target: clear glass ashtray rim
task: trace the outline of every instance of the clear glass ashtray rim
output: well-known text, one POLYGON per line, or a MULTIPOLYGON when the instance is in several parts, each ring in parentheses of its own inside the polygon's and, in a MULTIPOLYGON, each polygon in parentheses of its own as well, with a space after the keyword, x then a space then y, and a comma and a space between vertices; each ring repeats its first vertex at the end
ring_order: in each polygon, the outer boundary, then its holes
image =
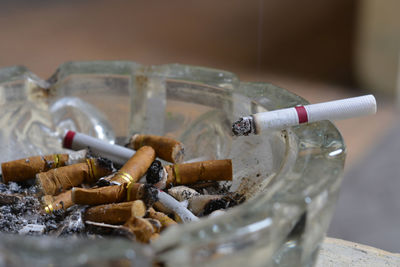
MULTIPOLYGON (((156 242, 154 248, 160 252, 169 247, 174 247, 207 244, 212 240, 219 239, 217 234, 211 238, 206 238, 202 240, 195 238, 192 234, 197 236, 197 232, 204 228, 214 225, 222 225, 233 216, 237 217, 250 216, 252 209, 247 209, 256 203, 259 208, 262 204, 269 205, 268 209, 265 209, 266 215, 274 210, 274 203, 270 202, 271 198, 279 199, 283 195, 276 191, 275 197, 271 195, 272 193, 257 197, 242 205, 233 209, 220 217, 212 218, 207 218, 198 222, 179 226, 179 232, 182 238, 175 239, 175 244, 171 243, 170 237, 176 235, 177 231, 171 230, 160 243, 156 242)), ((182 67, 196 69, 196 68, 217 73, 223 73, 221 80, 228 76, 227 83, 223 85, 226 89, 252 98, 252 92, 248 92, 249 87, 258 88, 262 91, 264 87, 270 87, 276 92, 280 91, 281 95, 292 100, 288 106, 299 104, 307 104, 306 100, 284 89, 262 82, 242 82, 229 72, 201 67, 189 66, 177 64, 172 64, 142 67, 136 63, 127 61, 93 61, 88 63, 88 68, 91 64, 95 65, 99 63, 104 64, 119 64, 134 68, 144 68, 149 69, 158 75, 162 74, 167 68, 182 67)), ((333 160, 338 161, 337 165, 338 173, 332 174, 328 174, 336 177, 339 185, 342 175, 345 156, 345 146, 339 132, 331 122, 325 121, 307 125, 292 127, 288 129, 287 146, 300 143, 295 138, 310 128, 324 128, 330 131, 336 131, 335 135, 340 136, 336 140, 343 151, 339 156, 331 159, 327 157, 326 161, 333 160)), ((53 85, 57 83, 57 74, 74 62, 61 65, 56 73, 47 82, 40 79, 24 67, 12 67, 0 70, 0 82, 5 80, 8 72, 9 81, 20 79, 22 75, 26 79, 31 79, 37 86, 50 88, 53 85)), ((296 162, 292 161, 298 161, 297 155, 293 155, 289 153, 286 157, 295 157, 290 159, 293 166, 284 166, 289 162, 288 158, 282 166, 282 171, 276 174, 275 179, 278 180, 283 176, 292 174, 292 168, 296 168, 296 162)), ((247 221, 249 225, 260 220, 264 214, 260 216, 255 216, 247 221)), ((265 106, 266 109, 284 108, 284 105, 278 105, 275 107, 265 106)), ((302 174, 305 174, 307 168, 312 168, 307 161, 302 174)), ((306 200, 304 202, 295 204, 304 207, 307 205, 306 200)), ((233 229, 228 233, 235 235, 238 229, 233 229)), ((295 201, 299 201, 299 198, 291 199, 289 197, 288 202, 295 201)), ((221 243, 229 234, 225 233, 223 238, 221 235, 221 243)), ((300 157, 308 157, 307 152, 300 157)))

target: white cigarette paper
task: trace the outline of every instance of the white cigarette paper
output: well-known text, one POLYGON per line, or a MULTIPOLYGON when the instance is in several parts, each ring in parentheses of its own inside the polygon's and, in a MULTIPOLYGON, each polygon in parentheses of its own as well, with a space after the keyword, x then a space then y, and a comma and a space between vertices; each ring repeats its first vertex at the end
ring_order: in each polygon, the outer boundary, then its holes
POLYGON ((132 157, 135 153, 135 151, 131 149, 122 146, 111 144, 105 141, 83 134, 72 131, 68 131, 65 135, 63 141, 63 147, 74 150, 89 149, 94 153, 99 156, 104 157, 110 160, 115 163, 122 165, 126 163, 128 159, 132 157))
POLYGON ((174 198, 168 194, 163 191, 159 190, 158 191, 158 195, 159 201, 162 205, 171 210, 180 218, 182 222, 187 223, 185 222, 197 221, 200 219, 197 217, 186 208, 184 204, 179 202, 174 198))
POLYGON ((375 97, 372 94, 363 96, 315 104, 301 106, 253 114, 247 117, 243 117, 232 125, 232 130, 235 135, 259 134, 270 129, 280 129, 304 123, 309 123, 324 120, 338 120, 361 116, 375 114, 377 109, 375 97))

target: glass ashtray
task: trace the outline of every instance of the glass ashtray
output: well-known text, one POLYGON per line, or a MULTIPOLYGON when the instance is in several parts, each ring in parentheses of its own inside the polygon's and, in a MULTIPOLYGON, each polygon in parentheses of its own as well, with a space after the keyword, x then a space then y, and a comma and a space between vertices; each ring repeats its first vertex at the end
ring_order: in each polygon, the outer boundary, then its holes
POLYGON ((181 141, 185 146, 185 161, 232 158, 234 178, 229 185, 230 191, 242 194, 247 198, 244 203, 230 209, 222 215, 172 227, 163 232, 158 240, 149 245, 140 245, 121 239, 102 240, 60 239, 49 237, 31 237, 15 235, 3 235, 0 241, 0 262, 41 266, 51 264, 56 266, 87 265, 106 266, 117 259, 125 259, 128 264, 144 266, 157 262, 172 266, 314 266, 320 245, 328 228, 333 212, 342 178, 346 149, 340 133, 331 122, 325 121, 292 127, 279 131, 272 131, 260 136, 231 137, 231 123, 240 117, 254 113, 306 104, 306 100, 288 91, 268 83, 242 82, 232 73, 208 68, 174 64, 155 66, 146 66, 126 61, 94 61, 90 62, 69 62, 62 64, 51 78, 46 81, 40 79, 24 67, 18 66, 0 69, 1 114, 0 119, 0 161, 3 162, 34 155, 67 152, 61 148, 61 135, 67 129, 84 133, 114 143, 122 144, 134 133, 165 135, 181 141))

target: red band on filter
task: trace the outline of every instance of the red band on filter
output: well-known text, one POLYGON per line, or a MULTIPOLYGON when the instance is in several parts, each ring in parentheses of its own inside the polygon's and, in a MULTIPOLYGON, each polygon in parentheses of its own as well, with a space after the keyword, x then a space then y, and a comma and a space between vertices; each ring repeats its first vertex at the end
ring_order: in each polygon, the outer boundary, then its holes
POLYGON ((72 146, 73 139, 75 134, 76 133, 72 131, 68 131, 64 138, 63 143, 63 147, 66 148, 70 149, 72 146))
POLYGON ((307 123, 308 121, 308 117, 307 112, 304 106, 298 106, 294 108, 296 109, 298 116, 299 124, 303 123, 307 123))

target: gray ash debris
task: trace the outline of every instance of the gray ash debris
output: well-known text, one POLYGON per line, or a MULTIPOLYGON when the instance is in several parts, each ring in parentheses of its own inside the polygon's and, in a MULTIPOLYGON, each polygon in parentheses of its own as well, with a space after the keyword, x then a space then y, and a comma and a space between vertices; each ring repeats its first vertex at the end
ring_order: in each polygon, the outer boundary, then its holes
POLYGON ((18 184, 13 181, 8 184, 0 183, 0 232, 17 234, 38 235, 51 235, 62 236, 80 233, 84 231, 85 226, 82 219, 82 207, 73 207, 66 211, 60 210, 50 214, 43 213, 43 208, 37 196, 39 191, 35 185, 27 186, 23 184, 18 184))

